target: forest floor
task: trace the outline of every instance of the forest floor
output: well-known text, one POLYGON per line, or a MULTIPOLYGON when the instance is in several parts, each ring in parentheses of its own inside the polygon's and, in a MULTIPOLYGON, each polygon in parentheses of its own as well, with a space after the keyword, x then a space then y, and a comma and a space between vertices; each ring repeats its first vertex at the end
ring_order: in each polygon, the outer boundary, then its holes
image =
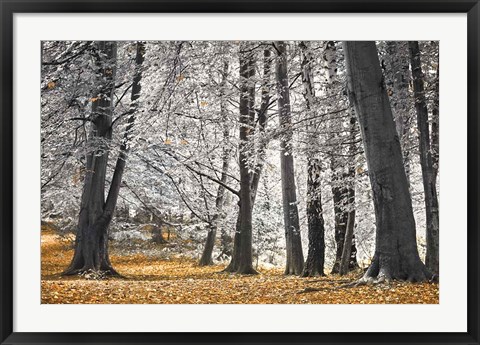
POLYGON ((253 276, 241 276, 224 273, 219 273, 224 267, 219 265, 206 267, 197 266, 196 261, 178 258, 167 260, 139 254, 120 255, 114 251, 111 257, 112 264, 125 278, 96 279, 78 276, 70 277, 62 277, 58 274, 68 266, 73 254, 69 240, 50 231, 42 231, 41 245, 42 261, 41 302, 45 304, 222 304, 393 304, 439 304, 439 284, 412 284, 396 282, 384 285, 339 288, 348 281, 353 281, 359 274, 344 277, 332 276, 317 278, 302 278, 294 276, 284 276, 281 269, 259 269, 260 274, 253 276))

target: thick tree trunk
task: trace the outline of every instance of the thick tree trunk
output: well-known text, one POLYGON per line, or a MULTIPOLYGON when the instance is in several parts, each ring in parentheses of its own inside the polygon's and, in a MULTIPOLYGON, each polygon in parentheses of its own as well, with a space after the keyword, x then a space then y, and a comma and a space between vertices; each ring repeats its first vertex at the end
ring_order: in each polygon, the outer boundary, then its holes
POLYGON ((372 188, 376 220, 376 245, 373 261, 362 279, 366 281, 373 280, 390 280, 395 279, 413 281, 424 281, 431 278, 431 274, 420 259, 417 248, 415 223, 407 179, 404 168, 400 144, 396 130, 374 41, 349 41, 344 43, 344 47, 347 71, 348 88, 360 125, 369 170, 369 175, 372 188))
POLYGON ((199 266, 204 266, 213 265, 212 253, 214 247, 217 229, 215 225, 211 225, 208 230, 207 237, 205 242, 205 246, 201 257, 199 262, 199 266))
POLYGON ((240 184, 240 189, 239 212, 234 240, 234 247, 232 259, 230 263, 224 271, 229 272, 243 274, 257 274, 253 267, 252 252, 252 207, 251 176, 249 172, 249 166, 248 139, 254 120, 254 115, 255 83, 253 79, 255 72, 255 66, 254 53, 249 43, 242 43, 240 49, 240 103, 239 108, 240 112, 240 116, 239 120, 240 124, 239 135, 240 139, 239 152, 240 184))
MULTIPOLYGON (((321 167, 320 160, 316 158, 309 158, 307 172, 307 208, 308 230, 308 252, 302 274, 303 277, 324 276, 325 246, 325 233, 321 195, 321 167)), ((313 87, 313 80, 311 66, 314 60, 309 47, 309 42, 301 42, 300 46, 303 52, 302 71, 302 80, 304 87, 304 95, 307 111, 306 118, 312 117, 312 108, 314 105, 315 93, 313 87)), ((308 139, 309 146, 318 146, 317 135, 311 134, 308 139)), ((314 133, 316 123, 312 120, 309 124, 310 133, 314 133)))
POLYGON ((137 55, 136 59, 137 67, 132 90, 130 116, 127 122, 127 126, 107 198, 105 202, 105 180, 109 150, 108 144, 112 137, 113 94, 115 86, 117 42, 97 42, 97 65, 99 78, 99 90, 93 99, 92 110, 92 130, 90 138, 91 143, 96 146, 95 151, 89 154, 87 158, 85 178, 75 244, 74 256, 70 265, 63 274, 70 275, 91 271, 100 271, 108 275, 118 275, 110 262, 108 250, 108 228, 112 219, 119 193, 121 181, 127 157, 128 147, 128 135, 133 125, 136 108, 136 101, 139 97, 140 89, 141 72, 140 67, 143 61, 144 48, 142 43, 137 44, 137 55))
MULTIPOLYGON (((216 209, 216 214, 212 217, 212 221, 208 231, 205 247, 199 262, 199 266, 205 266, 213 264, 212 254, 215 243, 216 235, 219 221, 222 217, 225 195, 225 190, 224 186, 220 185, 218 187, 215 205, 216 209)), ((228 68, 228 62, 225 61, 223 67, 222 80, 220 84, 221 94, 220 110, 223 123, 223 141, 222 164, 221 182, 225 184, 227 181, 230 158, 230 150, 228 146, 229 136, 229 129, 225 97, 224 98, 228 68)))
POLYGON ((303 269, 304 261, 301 242, 299 219, 297 204, 292 143, 291 113, 287 62, 286 45, 282 40, 275 43, 278 54, 276 66, 277 89, 278 95, 277 101, 278 105, 280 127, 282 134, 280 143, 281 149, 281 154, 280 152, 283 207, 286 242, 286 265, 285 274, 301 275, 303 269))
POLYGON ((424 88, 423 74, 421 66, 419 45, 417 41, 409 41, 409 48, 413 79, 413 86, 415 101, 415 105, 417 116, 417 124, 419 132, 419 148, 425 198, 426 216, 427 229, 426 230, 426 240, 427 244, 426 257, 426 267, 433 273, 438 274, 439 270, 439 207, 436 188, 436 182, 432 159, 427 107, 424 88))

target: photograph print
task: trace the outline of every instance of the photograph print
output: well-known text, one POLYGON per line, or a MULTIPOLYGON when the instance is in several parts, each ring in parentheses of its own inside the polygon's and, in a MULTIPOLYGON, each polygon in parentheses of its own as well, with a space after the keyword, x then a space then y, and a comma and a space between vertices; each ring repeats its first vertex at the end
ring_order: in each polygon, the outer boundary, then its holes
POLYGON ((439 304, 439 41, 42 41, 41 52, 41 304, 439 304))

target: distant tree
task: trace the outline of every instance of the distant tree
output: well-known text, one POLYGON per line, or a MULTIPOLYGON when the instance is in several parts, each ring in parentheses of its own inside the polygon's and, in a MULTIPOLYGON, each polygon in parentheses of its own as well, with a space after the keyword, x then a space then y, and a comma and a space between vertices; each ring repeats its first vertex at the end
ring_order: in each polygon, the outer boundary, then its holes
POLYGON ((284 215, 284 221, 286 240, 286 263, 285 274, 301 275, 303 269, 304 261, 301 242, 301 237, 295 183, 294 161, 292 145, 292 137, 293 133, 291 119, 291 109, 286 46, 286 42, 278 41, 274 43, 278 54, 276 65, 277 91, 278 95, 277 99, 279 115, 280 129, 282 132, 280 139, 281 150, 280 155, 283 203, 284 215))
POLYGON ((348 41, 344 43, 347 72, 348 90, 351 98, 359 121, 368 165, 368 171, 372 189, 376 219, 376 238, 375 253, 370 266, 363 276, 362 281, 395 279, 413 281, 423 281, 428 280, 433 276, 420 259, 417 248, 415 223, 406 175, 404 167, 400 143, 393 118, 377 51, 374 41, 348 41))
POLYGON ((344 275, 358 267, 356 259, 356 250, 354 228, 355 230, 355 218, 356 214, 355 203, 355 188, 354 184, 355 172, 355 167, 354 160, 357 149, 355 140, 358 126, 355 117, 350 117, 350 140, 348 153, 349 159, 348 164, 348 174, 349 180, 346 181, 347 187, 347 200, 348 202, 346 211, 347 219, 345 229, 344 241, 342 251, 338 272, 340 275, 344 275))

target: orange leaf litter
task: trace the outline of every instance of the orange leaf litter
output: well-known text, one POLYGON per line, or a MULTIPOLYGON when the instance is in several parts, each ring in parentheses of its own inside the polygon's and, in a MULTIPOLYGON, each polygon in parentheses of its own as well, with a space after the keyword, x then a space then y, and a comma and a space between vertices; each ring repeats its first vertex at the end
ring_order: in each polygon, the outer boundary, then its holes
POLYGON ((354 280, 353 276, 342 277, 332 276, 318 278, 301 278, 293 276, 284 276, 281 269, 259 269, 261 274, 254 276, 241 276, 224 273, 218 273, 225 267, 221 266, 198 267, 193 259, 181 259, 163 260, 143 255, 112 255, 111 260, 114 266, 125 278, 114 278, 99 280, 88 280, 82 277, 62 277, 58 274, 67 267, 73 255, 73 250, 68 248, 68 241, 49 231, 42 231, 42 264, 41 303, 46 304, 269 304, 439 304, 439 285, 430 283, 414 284, 396 282, 386 285, 363 286, 348 288, 338 288, 348 279, 354 280), (304 293, 298 293, 305 290, 320 289, 304 293))

